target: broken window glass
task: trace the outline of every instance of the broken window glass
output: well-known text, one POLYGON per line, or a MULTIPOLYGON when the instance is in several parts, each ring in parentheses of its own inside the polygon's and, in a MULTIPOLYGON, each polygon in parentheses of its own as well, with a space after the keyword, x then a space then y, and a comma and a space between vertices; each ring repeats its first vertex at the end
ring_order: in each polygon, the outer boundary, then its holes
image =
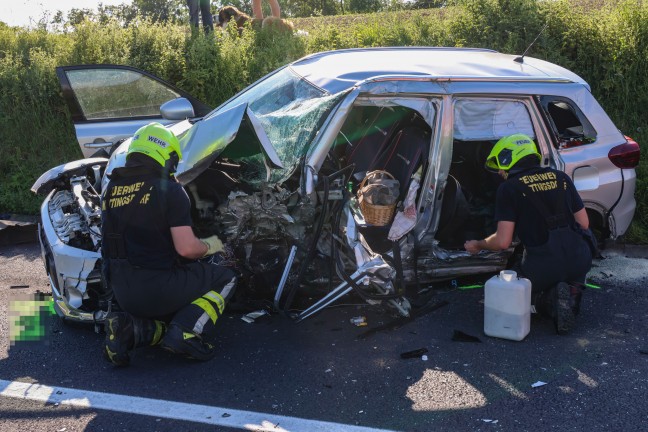
MULTIPOLYGON (((247 102, 251 111, 256 115, 285 168, 272 170, 270 183, 282 183, 290 177, 307 151, 310 143, 330 110, 342 95, 331 95, 308 83, 292 72, 290 68, 284 68, 223 105, 218 112, 231 108, 242 103, 247 102)), ((244 158, 239 161, 247 166, 245 182, 252 184, 258 184, 266 181, 266 169, 263 157, 258 155, 244 158)), ((245 138, 244 132, 236 140, 245 138)))

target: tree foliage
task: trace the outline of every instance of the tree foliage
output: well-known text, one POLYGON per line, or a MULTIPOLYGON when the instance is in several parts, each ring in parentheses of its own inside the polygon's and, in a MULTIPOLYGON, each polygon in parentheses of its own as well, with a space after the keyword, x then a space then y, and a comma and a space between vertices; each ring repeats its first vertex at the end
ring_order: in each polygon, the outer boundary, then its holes
MULTIPOLYGON (((49 26, 64 31, 76 27, 85 20, 104 24, 114 20, 124 27, 131 25, 138 17, 146 18, 155 23, 180 23, 188 21, 188 9, 185 0, 132 0, 132 4, 106 5, 99 3, 96 11, 89 8, 73 8, 66 15, 60 10, 56 12, 51 20, 45 20, 45 27, 49 26)), ((294 0, 280 0, 283 17, 291 18, 325 16, 352 13, 368 13, 392 10, 430 8, 446 6, 446 0, 294 0)), ((252 14, 252 0, 212 0, 212 11, 214 15, 222 6, 231 5, 248 14, 252 14)), ((265 14, 269 14, 270 10, 267 2, 262 2, 265 14)))

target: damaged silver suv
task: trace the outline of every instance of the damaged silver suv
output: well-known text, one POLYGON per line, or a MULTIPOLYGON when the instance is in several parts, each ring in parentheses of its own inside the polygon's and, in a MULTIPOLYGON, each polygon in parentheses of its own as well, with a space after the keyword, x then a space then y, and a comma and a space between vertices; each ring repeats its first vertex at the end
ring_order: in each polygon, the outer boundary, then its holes
POLYGON ((46 196, 41 209, 40 241, 57 311, 67 320, 100 321, 108 308, 101 276, 100 194, 111 170, 124 164, 129 134, 150 121, 163 121, 180 137, 183 155, 176 176, 191 197, 195 227, 200 235, 215 233, 227 242, 230 252, 226 258, 242 273, 244 293, 262 294, 278 310, 289 311, 296 320, 306 319, 352 291, 370 303, 388 304, 407 317, 420 291, 440 281, 505 269, 515 249, 471 255, 462 250, 465 239, 482 238, 494 231, 494 200, 499 178, 483 168, 486 156, 499 138, 521 132, 535 139, 544 165, 563 170, 572 178, 586 206, 593 227, 603 239, 624 235, 634 214, 635 167, 639 159, 639 145, 618 130, 594 98, 586 81, 562 67, 530 57, 522 58, 481 49, 417 48, 344 49, 311 55, 271 73, 211 112, 199 101, 147 73, 123 66, 84 66, 57 69, 85 158, 50 170, 38 179, 31 190, 46 196), (375 222, 374 217, 381 203, 362 203, 366 174, 380 169, 396 181, 387 218, 375 222), (297 309, 293 303, 298 291, 315 300, 297 309))

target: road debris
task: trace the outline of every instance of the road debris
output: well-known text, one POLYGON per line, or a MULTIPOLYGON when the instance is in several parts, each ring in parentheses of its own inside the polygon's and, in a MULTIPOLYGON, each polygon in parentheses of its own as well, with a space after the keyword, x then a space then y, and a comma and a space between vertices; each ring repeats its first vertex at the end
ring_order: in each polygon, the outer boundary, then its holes
POLYGON ((537 381, 530 386, 533 388, 540 387, 545 385, 548 383, 541 381, 537 381))
POLYGON ((405 359, 418 358, 427 353, 429 349, 425 348, 421 348, 412 351, 404 352, 400 354, 401 359, 405 359))
POLYGON ((350 319, 350 323, 358 327, 365 326, 367 326, 366 317, 364 316, 358 316, 350 319))
POLYGON ((242 320, 248 323, 254 323, 256 319, 270 314, 265 310, 261 310, 257 311, 251 312, 241 317, 242 320))
POLYGON ((452 341, 465 342, 470 342, 481 343, 482 341, 477 337, 470 335, 458 330, 454 330, 453 336, 452 337, 452 341))
POLYGON ((469 285, 457 286, 457 289, 461 290, 465 290, 483 288, 484 286, 484 284, 471 284, 473 285, 469 285))

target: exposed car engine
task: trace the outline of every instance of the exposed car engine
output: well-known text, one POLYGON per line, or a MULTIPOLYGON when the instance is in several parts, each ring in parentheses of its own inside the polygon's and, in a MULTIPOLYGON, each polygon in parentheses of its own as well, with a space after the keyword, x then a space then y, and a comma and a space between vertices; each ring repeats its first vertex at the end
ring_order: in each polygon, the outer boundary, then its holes
POLYGON ((101 243, 101 216, 100 197, 86 177, 75 176, 70 179, 70 190, 60 190, 55 192, 48 204, 48 211, 53 226, 59 239, 70 246, 86 250, 98 251, 101 243))

